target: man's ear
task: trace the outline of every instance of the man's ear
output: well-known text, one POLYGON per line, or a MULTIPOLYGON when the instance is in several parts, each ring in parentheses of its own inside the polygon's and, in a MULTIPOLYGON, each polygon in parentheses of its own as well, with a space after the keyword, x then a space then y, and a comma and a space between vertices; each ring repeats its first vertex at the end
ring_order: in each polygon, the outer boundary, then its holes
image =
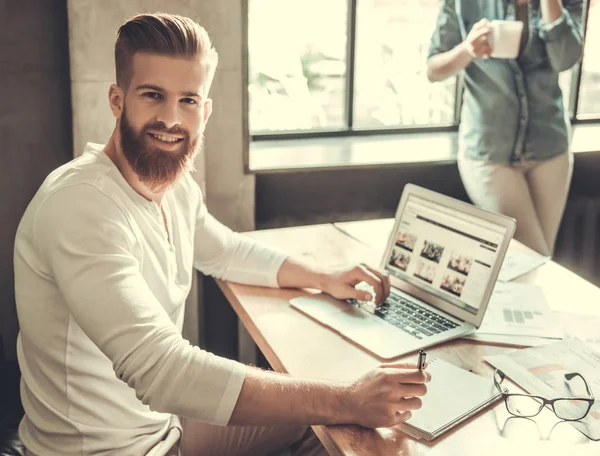
POLYGON ((212 113, 212 99, 208 98, 207 98, 204 103, 204 114, 203 112, 204 119, 204 123, 206 123, 210 117, 212 113))
POLYGON ((123 89, 116 84, 112 84, 109 89, 108 95, 110 108, 113 114, 116 118, 120 118, 122 114, 123 108, 124 99, 125 93, 124 95, 123 89))

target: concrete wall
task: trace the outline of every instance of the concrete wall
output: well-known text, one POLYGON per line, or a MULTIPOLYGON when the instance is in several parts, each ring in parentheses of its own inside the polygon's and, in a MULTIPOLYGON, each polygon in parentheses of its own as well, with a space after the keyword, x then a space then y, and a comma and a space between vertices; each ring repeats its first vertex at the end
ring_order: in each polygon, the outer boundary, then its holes
MULTIPOLYGON (((102 0, 68 0, 73 110, 73 134, 76 154, 80 154, 87 141, 105 143, 114 128, 115 121, 109 109, 107 95, 109 85, 115 81, 114 56, 114 42, 117 30, 130 17, 139 13, 159 11, 187 16, 195 20, 206 28, 219 54, 220 61, 210 94, 213 99, 213 113, 206 130, 205 151, 197 160, 195 178, 203 188, 209 210, 219 220, 235 230, 250 230, 254 228, 254 177, 243 174, 244 138, 244 113, 242 71, 243 66, 242 23, 242 2, 231 0, 172 0, 168 2, 152 0, 102 0)), ((203 327, 202 280, 194 284, 187 306, 184 333, 193 343, 203 343, 203 327)))
POLYGON ((233 0, 172 0, 168 2, 153 0, 130 0, 126 2, 119 0, 68 0, 73 110, 73 134, 76 153, 82 150, 87 140, 104 143, 114 128, 114 120, 108 106, 107 95, 108 88, 115 78, 113 50, 116 31, 133 14, 158 11, 189 16, 207 29, 220 56, 220 61, 211 92, 214 104, 214 111, 206 130, 205 156, 198 158, 198 180, 206 185, 206 195, 209 208, 218 219, 235 229, 242 230, 252 229, 254 225, 253 215, 254 178, 243 174, 244 116, 242 97, 242 2, 233 0))

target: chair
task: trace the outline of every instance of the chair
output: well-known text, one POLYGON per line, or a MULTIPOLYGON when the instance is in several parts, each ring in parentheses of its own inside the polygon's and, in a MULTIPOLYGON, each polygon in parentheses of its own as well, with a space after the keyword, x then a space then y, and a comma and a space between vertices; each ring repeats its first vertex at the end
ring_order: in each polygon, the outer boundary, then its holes
POLYGON ((0 359, 0 456, 24 456, 24 447, 18 436, 18 425, 24 413, 20 399, 19 387, 20 377, 20 372, 16 362, 5 362, 0 359))

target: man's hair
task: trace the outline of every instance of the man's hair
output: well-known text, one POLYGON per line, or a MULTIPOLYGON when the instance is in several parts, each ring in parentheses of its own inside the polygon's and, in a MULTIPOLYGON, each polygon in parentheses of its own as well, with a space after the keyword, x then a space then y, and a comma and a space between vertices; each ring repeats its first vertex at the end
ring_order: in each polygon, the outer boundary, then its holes
POLYGON ((190 58, 199 58, 204 66, 205 76, 204 86, 206 94, 212 82, 218 61, 218 56, 205 29, 190 18, 181 16, 162 13, 136 15, 119 28, 115 45, 115 57, 116 77, 117 85, 126 90, 131 80, 133 56, 139 52, 143 52, 167 56, 190 58))

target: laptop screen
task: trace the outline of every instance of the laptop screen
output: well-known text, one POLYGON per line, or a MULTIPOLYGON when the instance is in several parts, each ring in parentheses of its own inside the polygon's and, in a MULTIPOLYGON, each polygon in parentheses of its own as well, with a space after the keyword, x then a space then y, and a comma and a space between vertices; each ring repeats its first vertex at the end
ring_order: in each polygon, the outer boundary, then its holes
POLYGON ((409 195, 400 220, 386 268, 393 275, 429 292, 466 311, 476 315, 480 307, 494 266, 499 257, 498 251, 507 228, 425 199, 415 195, 409 195))

